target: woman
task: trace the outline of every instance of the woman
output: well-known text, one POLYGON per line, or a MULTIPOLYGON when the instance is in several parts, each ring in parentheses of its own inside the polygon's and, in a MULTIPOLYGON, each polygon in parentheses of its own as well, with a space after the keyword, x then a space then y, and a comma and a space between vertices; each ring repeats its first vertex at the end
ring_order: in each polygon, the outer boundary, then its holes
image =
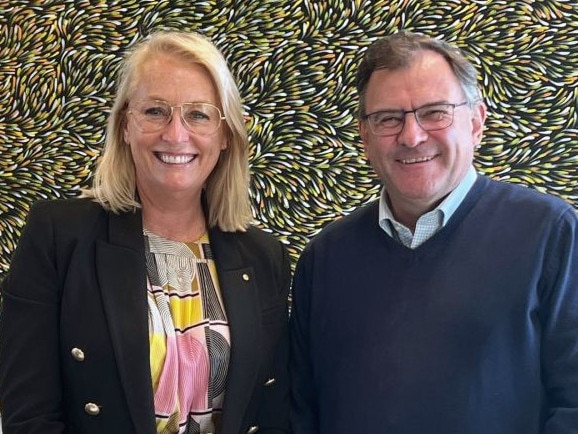
POLYGON ((248 192, 248 143, 238 90, 222 54, 207 40, 199 35, 160 31, 141 43, 126 57, 108 127, 106 147, 94 175, 93 187, 80 199, 39 202, 33 206, 3 286, 0 325, 0 397, 4 434, 29 433, 277 433, 288 432, 287 399, 287 299, 290 281, 289 257, 283 246, 270 235, 249 225, 251 214, 248 192))

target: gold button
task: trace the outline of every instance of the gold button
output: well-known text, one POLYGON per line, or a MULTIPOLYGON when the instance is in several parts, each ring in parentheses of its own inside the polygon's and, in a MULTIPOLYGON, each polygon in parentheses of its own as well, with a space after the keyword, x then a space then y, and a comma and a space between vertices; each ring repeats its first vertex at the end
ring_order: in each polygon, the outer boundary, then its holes
POLYGON ((258 426, 252 426, 248 429, 247 434, 253 434, 258 432, 259 428, 258 426))
POLYGON ((250 279, 249 275, 247 273, 243 273, 242 278, 245 281, 249 281, 250 279))
POLYGON ((85 360, 85 356, 83 351, 80 349, 75 347, 71 350, 71 354, 73 358, 77 361, 81 362, 85 360))
POLYGON ((273 385, 276 381, 276 379, 274 378, 269 378, 264 384, 265 386, 269 386, 273 385))
POLYGON ((86 413, 92 416, 96 416, 100 413, 100 409, 98 405, 90 402, 86 404, 84 408, 86 413))

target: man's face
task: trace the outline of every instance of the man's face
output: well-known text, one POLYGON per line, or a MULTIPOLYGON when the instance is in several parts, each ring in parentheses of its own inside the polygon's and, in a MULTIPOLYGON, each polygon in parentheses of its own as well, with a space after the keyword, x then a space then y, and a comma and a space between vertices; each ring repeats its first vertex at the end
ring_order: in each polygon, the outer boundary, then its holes
MULTIPOLYGON (((462 180, 472 163, 475 147, 480 143, 485 119, 485 105, 478 103, 472 108, 466 105, 455 108, 453 123, 448 127, 440 130, 427 132, 417 123, 414 113, 406 114, 404 127, 399 134, 392 136, 378 136, 372 133, 366 120, 360 121, 359 126, 367 158, 383 183, 388 195, 393 213, 398 218, 410 215, 416 218, 438 205, 462 180)), ((428 50, 416 54, 409 67, 395 70, 376 70, 369 80, 366 93, 366 114, 386 110, 411 110, 432 103, 458 104, 465 101, 465 96, 450 66, 440 54, 428 50)))

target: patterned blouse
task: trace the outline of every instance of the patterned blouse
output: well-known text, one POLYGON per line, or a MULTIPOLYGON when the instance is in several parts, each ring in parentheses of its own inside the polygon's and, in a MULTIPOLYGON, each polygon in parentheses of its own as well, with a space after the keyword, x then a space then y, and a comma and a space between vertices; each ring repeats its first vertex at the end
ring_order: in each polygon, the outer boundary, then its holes
POLYGON ((208 234, 203 235, 197 242, 185 243, 165 239, 145 230, 150 344, 150 362, 153 385, 157 432, 164 434, 174 433, 203 434, 219 432, 219 428, 230 352, 230 339, 229 328, 217 277, 217 273, 210 247, 208 234))

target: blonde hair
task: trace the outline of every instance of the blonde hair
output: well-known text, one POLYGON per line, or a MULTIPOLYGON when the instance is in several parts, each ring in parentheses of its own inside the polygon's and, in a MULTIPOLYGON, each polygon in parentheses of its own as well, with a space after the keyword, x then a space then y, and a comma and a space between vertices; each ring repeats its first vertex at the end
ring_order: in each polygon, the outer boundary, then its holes
POLYGON ((129 100, 138 82, 139 73, 150 58, 160 54, 173 56, 203 67, 211 77, 216 89, 226 121, 222 127, 227 129, 227 148, 222 151, 216 166, 206 181, 204 189, 207 207, 208 223, 210 227, 218 226, 223 231, 245 230, 252 220, 249 192, 248 141, 239 91, 224 57, 217 47, 208 39, 198 34, 173 31, 157 31, 139 43, 125 56, 120 75, 116 98, 109 117, 104 150, 94 173, 92 188, 83 192, 83 197, 90 197, 107 209, 113 212, 133 211, 141 206, 136 195, 136 181, 135 168, 130 149, 123 140, 123 131, 126 120, 126 112, 129 100))

